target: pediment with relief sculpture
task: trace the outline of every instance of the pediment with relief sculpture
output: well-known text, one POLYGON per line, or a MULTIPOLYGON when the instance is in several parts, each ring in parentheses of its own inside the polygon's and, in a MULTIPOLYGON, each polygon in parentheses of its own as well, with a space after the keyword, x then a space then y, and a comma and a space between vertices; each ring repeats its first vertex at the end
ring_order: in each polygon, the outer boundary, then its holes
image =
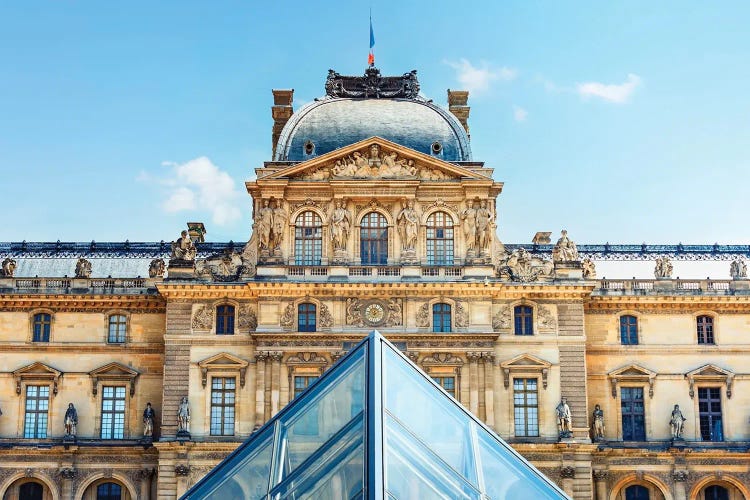
POLYGON ((492 182, 490 177, 402 146, 379 137, 373 137, 310 160, 278 170, 266 176, 260 176, 258 180, 285 179, 300 181, 321 181, 358 179, 411 179, 423 181, 442 181, 466 179, 479 179, 492 182))

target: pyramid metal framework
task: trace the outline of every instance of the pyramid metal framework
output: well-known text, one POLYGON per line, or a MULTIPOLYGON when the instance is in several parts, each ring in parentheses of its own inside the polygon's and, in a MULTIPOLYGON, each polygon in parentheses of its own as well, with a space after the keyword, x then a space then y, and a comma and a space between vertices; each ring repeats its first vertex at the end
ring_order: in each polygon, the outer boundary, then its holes
POLYGON ((374 331, 305 391, 256 432, 242 445, 184 495, 183 499, 251 500, 354 499, 426 500, 430 499, 523 500, 566 499, 565 494, 441 388, 380 334, 374 331))

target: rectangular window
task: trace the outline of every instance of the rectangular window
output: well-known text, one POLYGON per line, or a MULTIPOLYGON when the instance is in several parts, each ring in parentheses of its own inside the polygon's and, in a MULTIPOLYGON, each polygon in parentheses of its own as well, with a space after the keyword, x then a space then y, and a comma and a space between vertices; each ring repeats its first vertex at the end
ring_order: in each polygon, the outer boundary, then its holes
POLYGON ((621 409, 623 436, 623 441, 646 441, 643 387, 621 387, 621 409))
POLYGON ((635 316, 625 315, 620 317, 620 325, 621 345, 638 345, 637 319, 635 316))
POLYGON ((697 319, 697 336, 698 344, 714 344, 713 318, 710 316, 699 316, 697 319))
POLYGON ((537 385, 537 379, 533 378, 528 379, 522 378, 513 380, 514 400, 514 416, 515 436, 520 437, 535 437, 539 436, 538 406, 537 385))
POLYGON ((514 329, 515 335, 533 335, 533 309, 529 306, 516 306, 514 309, 514 329))
POLYGON ((235 308, 230 305, 225 305, 216 307, 216 335, 234 335, 234 330, 235 308))
POLYGON ((451 332, 451 307, 449 304, 439 303, 433 305, 433 332, 451 332))
POLYGON ((124 343, 126 339, 126 316, 116 314, 109 317, 108 339, 108 343, 124 343))
POLYGON ((318 379, 318 376, 294 376, 294 398, 300 395, 310 385, 316 380, 318 379))
POLYGON ((34 314, 33 329, 33 342, 50 342, 51 315, 46 313, 40 313, 35 315, 34 314))
POLYGON ((210 435, 227 436, 234 435, 235 413, 235 388, 236 390, 235 378, 222 378, 218 377, 212 379, 211 400, 211 412, 210 435))
POLYGON ((440 385, 445 391, 455 398, 456 396, 455 377, 451 376, 440 376, 438 377, 432 377, 434 381, 440 385))
POLYGON ((26 393, 24 431, 24 438, 47 438, 47 428, 49 401, 49 386, 26 386, 26 393))
POLYGON ((123 386, 104 386, 102 392, 101 431, 101 439, 124 439, 125 414, 125 398, 126 388, 123 386))
POLYGON ((699 404, 700 432, 702 440, 707 441, 723 441, 722 415, 721 400, 721 389, 717 387, 710 388, 698 388, 699 404))

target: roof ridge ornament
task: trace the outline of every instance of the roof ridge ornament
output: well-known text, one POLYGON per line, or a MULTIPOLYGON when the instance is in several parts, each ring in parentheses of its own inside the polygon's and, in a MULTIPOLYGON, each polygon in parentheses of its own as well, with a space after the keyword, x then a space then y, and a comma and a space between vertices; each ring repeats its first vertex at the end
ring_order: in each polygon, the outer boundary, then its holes
POLYGON ((331 69, 329 70, 325 85, 326 95, 330 97, 339 98, 396 98, 417 99, 419 94, 420 86, 416 75, 417 71, 413 70, 400 76, 382 76, 378 68, 371 66, 366 69, 364 76, 343 76, 331 69))

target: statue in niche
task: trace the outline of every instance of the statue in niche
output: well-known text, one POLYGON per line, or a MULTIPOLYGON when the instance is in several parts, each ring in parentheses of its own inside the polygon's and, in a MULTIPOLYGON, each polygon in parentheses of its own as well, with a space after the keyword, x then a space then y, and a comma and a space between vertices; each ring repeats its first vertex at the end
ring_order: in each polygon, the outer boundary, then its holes
POLYGON ((149 267, 149 277, 154 278, 163 277, 165 272, 165 263, 163 259, 159 258, 158 259, 154 259, 150 262, 149 267))
POLYGON ((399 234, 401 239, 402 249, 407 250, 415 250, 417 240, 419 219, 415 208, 415 203, 413 199, 407 200, 402 200, 402 209, 397 217, 397 222, 399 234))
POLYGON ((582 262, 582 277, 585 279, 596 279, 596 271, 594 262, 589 258, 585 258, 582 262))
POLYGON ((730 276, 736 280, 743 279, 747 279, 747 267, 745 263, 742 259, 736 259, 731 262, 730 267, 730 276))
POLYGON ((180 237, 176 241, 171 243, 171 255, 170 260, 194 261, 197 254, 197 250, 188 234, 188 230, 183 230, 180 237))
POLYGON ((604 413, 599 404, 597 404, 592 414, 593 425, 594 431, 594 439, 599 441, 604 439, 605 424, 604 426, 604 413))
POLYGON ((149 438, 153 437, 153 432, 155 417, 155 412, 150 402, 148 402, 143 412, 143 421, 144 427, 143 436, 149 438))
POLYGON ((271 202, 267 199, 262 201, 262 207, 258 212, 256 225, 259 237, 259 241, 261 250, 268 250, 271 242, 270 238, 273 218, 273 209, 269 206, 271 202))
POLYGON ((73 403, 69 403, 68 407, 65 413, 64 418, 65 438, 74 437, 77 435, 77 430, 78 418, 77 411, 74 406, 73 403))
POLYGON ((344 206, 344 201, 339 199, 335 201, 335 207, 330 217, 331 235, 334 251, 346 251, 348 238, 351 225, 351 217, 348 211, 344 206))
POLYGON ((276 252, 280 252, 280 247, 283 240, 286 223, 288 217, 287 213, 281 205, 282 205, 280 201, 276 201, 273 211, 272 224, 272 233, 271 237, 272 241, 272 247, 276 252))
POLYGON ((671 430, 671 434, 673 439, 681 439, 684 427, 684 423, 687 419, 683 415, 678 404, 675 404, 673 409, 671 413, 670 421, 669 422, 671 430))
POLYGON ((92 268, 91 262, 84 258, 79 258, 76 264, 75 269, 75 278, 91 278, 92 268))
POLYGON ((177 436, 189 436, 190 411, 189 404, 187 396, 184 396, 182 399, 178 409, 178 427, 177 436))
POLYGON ((468 258, 470 253, 472 258, 474 256, 477 240, 477 205, 476 201, 466 201, 466 209, 462 212, 461 217, 463 221, 463 230, 467 253, 468 258))
POLYGON ((656 260, 654 274, 657 279, 664 278, 671 278, 673 271, 673 266, 668 256, 658 257, 656 260))
POLYGON ((567 438, 572 436, 572 416, 570 408, 567 403, 567 398, 563 397, 557 406, 556 411, 558 423, 559 435, 562 438, 567 438))
POLYGON ((562 230, 561 235, 552 251, 553 261, 555 263, 570 262, 575 262, 579 260, 579 255, 576 244, 568 237, 567 230, 562 230))
POLYGON ((12 278, 16 269, 17 265, 16 261, 12 258, 8 257, 3 260, 1 269, 0 270, 0 277, 12 278))
POLYGON ((476 209, 476 229, 478 246, 481 253, 486 254, 489 250, 489 246, 491 239, 491 225, 492 215, 487 206, 487 200, 481 200, 479 208, 476 209))

